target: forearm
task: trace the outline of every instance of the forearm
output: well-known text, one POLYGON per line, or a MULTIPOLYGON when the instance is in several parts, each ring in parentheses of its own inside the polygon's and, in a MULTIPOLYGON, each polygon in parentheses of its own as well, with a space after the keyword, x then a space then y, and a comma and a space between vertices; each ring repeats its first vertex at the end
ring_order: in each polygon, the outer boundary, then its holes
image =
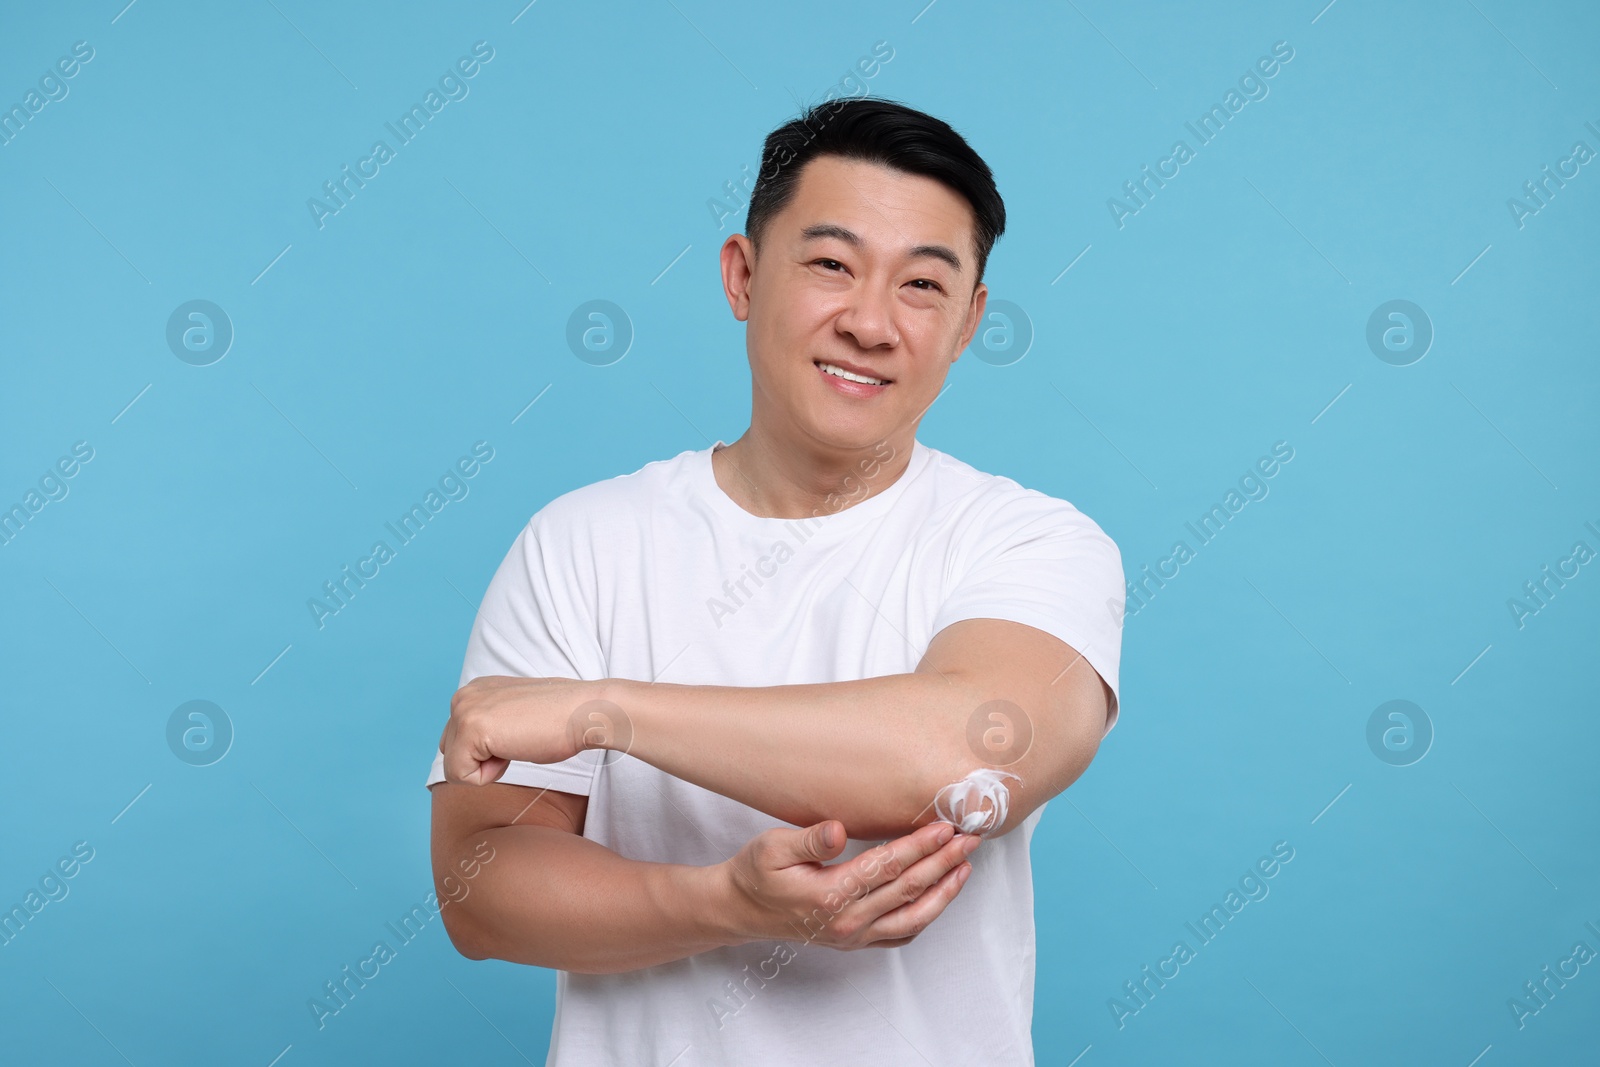
POLYGON ((558 828, 515 824, 486 830, 474 835, 492 845, 494 857, 469 884, 467 896, 446 904, 444 913, 452 941, 463 954, 476 959, 491 958, 581 973, 611 973, 652 966, 741 941, 718 926, 723 887, 716 868, 628 860, 595 842, 558 828))
POLYGON ((986 697, 964 682, 934 673, 912 673, 843 682, 752 688, 611 681, 607 698, 625 710, 632 727, 630 754, 672 774, 800 827, 830 818, 842 821, 850 838, 877 840, 901 836, 935 818, 931 802, 939 785, 958 779, 981 763, 966 747, 966 723, 986 697))
POLYGON ((915 672, 847 681, 763 687, 703 686, 610 679, 479 677, 457 691, 441 742, 447 780, 478 785, 498 779, 512 761, 553 764, 591 747, 623 751, 667 773, 799 827, 838 819, 852 839, 877 840, 903 836, 937 818, 996 837, 1021 824, 1037 807, 1070 785, 1091 761, 1106 727, 1109 689, 1097 671, 1067 643, 1025 624, 979 617, 946 626, 930 644, 915 672))

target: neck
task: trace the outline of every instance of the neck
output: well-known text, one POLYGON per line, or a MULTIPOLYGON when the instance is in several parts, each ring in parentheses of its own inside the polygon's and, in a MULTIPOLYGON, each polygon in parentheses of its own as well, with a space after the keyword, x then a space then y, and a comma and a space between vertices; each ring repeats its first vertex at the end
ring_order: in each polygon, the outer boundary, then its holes
POLYGON ((896 482, 909 466, 915 430, 906 430, 859 448, 837 448, 804 441, 774 440, 753 425, 738 440, 712 454, 713 473, 720 488, 743 509, 762 518, 801 518, 834 514, 872 498, 896 482))

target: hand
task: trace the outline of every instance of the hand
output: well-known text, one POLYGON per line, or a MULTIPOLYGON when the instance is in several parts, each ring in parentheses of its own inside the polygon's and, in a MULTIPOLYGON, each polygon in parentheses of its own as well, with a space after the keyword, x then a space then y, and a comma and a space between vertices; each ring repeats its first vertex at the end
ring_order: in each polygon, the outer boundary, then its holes
POLYGON ((476 785, 490 784, 503 775, 512 760, 555 764, 589 748, 626 747, 631 737, 618 737, 617 725, 625 726, 626 717, 617 706, 602 698, 599 683, 560 678, 522 678, 482 675, 456 691, 452 699, 450 716, 439 741, 447 781, 476 785))
POLYGON ((907 944, 938 917, 960 891, 972 869, 966 859, 982 840, 976 836, 956 833, 952 825, 939 821, 869 850, 845 863, 826 865, 822 861, 838 856, 847 841, 843 825, 835 819, 801 829, 775 828, 760 833, 722 866, 731 883, 729 895, 735 903, 729 920, 741 940, 803 940, 846 951, 864 948, 888 948, 907 944))

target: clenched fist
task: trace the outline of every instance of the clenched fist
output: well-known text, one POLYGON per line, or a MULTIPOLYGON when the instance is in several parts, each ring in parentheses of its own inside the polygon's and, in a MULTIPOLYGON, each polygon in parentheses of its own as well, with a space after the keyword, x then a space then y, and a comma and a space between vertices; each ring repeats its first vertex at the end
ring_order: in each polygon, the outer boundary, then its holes
POLYGON ((629 739, 624 712, 602 696, 602 683, 560 678, 524 678, 483 675, 459 689, 452 698, 451 713, 440 740, 446 781, 482 786, 498 780, 513 760, 544 764, 558 763, 588 749, 626 748, 629 739))

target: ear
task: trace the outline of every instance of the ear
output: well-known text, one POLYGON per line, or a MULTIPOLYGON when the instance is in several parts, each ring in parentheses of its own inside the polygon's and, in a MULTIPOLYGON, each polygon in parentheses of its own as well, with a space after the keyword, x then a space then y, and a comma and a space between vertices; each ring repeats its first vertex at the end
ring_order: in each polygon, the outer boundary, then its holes
POLYGON ((986 305, 988 289, 985 283, 979 282, 975 288, 960 339, 951 360, 952 365, 967 348, 976 332, 978 325, 982 322, 986 305))
POLYGON ((720 254, 720 265, 725 294, 735 318, 740 321, 747 321, 751 302, 750 291, 753 275, 755 253, 752 242, 744 234, 733 234, 723 244, 720 254))

